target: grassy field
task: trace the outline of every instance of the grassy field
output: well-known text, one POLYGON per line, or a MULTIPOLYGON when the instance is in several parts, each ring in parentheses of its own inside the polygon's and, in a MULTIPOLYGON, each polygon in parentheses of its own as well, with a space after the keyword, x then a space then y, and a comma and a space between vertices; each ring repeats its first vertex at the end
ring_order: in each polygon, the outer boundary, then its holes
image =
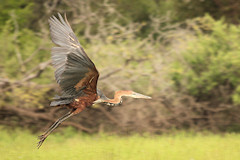
POLYGON ((73 160, 240 160, 240 134, 227 134, 223 135, 203 134, 178 133, 174 135, 150 136, 149 135, 141 136, 137 135, 125 137, 121 137, 113 135, 105 135, 103 134, 90 136, 74 132, 70 129, 65 130, 64 135, 57 133, 54 134, 49 137, 40 149, 36 149, 37 135, 33 135, 26 131, 20 131, 8 132, 2 129, 1 128, 0 141, 0 160, 16 160, 20 159, 25 160, 64 160, 68 159, 73 160))

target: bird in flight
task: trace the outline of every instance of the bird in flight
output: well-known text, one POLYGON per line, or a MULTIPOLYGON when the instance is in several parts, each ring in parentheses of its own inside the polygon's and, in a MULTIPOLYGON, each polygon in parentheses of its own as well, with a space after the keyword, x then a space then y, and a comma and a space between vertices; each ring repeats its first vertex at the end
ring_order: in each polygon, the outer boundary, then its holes
POLYGON ((53 101, 51 102, 50 106, 61 106, 69 108, 70 112, 58 119, 43 135, 39 136, 39 141, 37 146, 39 149, 44 141, 59 124, 70 117, 79 113, 86 108, 98 103, 104 103, 110 106, 118 105, 122 103, 122 96, 137 98, 151 99, 151 97, 147 96, 128 90, 116 91, 113 99, 107 98, 97 87, 99 73, 94 64, 91 60, 87 55, 82 47, 79 42, 66 18, 66 13, 64 19, 59 12, 58 15, 58 20, 54 15, 49 20, 50 28, 50 32, 53 43, 58 46, 52 48, 51 57, 53 66, 56 70, 55 71, 55 78, 60 87, 62 91, 61 96, 55 96, 53 101))

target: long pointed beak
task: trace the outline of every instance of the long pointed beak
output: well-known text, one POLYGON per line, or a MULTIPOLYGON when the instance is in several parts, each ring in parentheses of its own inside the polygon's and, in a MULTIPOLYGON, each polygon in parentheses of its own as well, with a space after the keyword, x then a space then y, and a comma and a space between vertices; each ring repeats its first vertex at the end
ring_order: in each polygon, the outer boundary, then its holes
POLYGON ((138 98, 149 99, 153 99, 149 96, 147 96, 139 93, 133 92, 132 97, 134 98, 138 98))

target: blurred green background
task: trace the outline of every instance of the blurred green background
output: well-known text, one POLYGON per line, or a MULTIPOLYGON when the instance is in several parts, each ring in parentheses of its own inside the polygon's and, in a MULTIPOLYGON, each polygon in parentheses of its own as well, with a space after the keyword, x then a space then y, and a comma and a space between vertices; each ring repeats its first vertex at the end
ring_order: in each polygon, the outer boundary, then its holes
POLYGON ((240 116, 240 2, 235 0, 98 0, 18 0, 0 0, 0 127, 0 151, 1 159, 84 159, 145 159, 152 159, 161 160, 172 159, 197 160, 210 159, 219 160, 240 159, 239 144, 240 116), (35 150, 36 137, 44 131, 58 118, 68 111, 64 108, 53 108, 49 106, 53 96, 60 92, 54 78, 54 70, 51 65, 50 54, 53 44, 50 39, 49 33, 48 18, 59 13, 66 13, 70 23, 81 44, 100 72, 98 87, 109 97, 113 96, 115 90, 131 90, 151 96, 153 100, 124 99, 123 105, 110 109, 103 105, 97 105, 66 121, 48 138, 40 150, 35 150))

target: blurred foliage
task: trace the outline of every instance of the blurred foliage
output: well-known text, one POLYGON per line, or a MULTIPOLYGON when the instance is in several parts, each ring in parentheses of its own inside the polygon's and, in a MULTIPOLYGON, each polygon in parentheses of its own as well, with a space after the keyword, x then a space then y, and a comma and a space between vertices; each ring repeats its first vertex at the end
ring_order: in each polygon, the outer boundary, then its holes
POLYGON ((27 108, 44 108, 47 104, 48 106, 49 101, 46 101, 49 99, 49 95, 53 95, 52 89, 49 87, 41 87, 33 85, 27 85, 29 86, 24 86, 16 88, 13 89, 13 90, 5 92, 5 94, 1 97, 0 102, 0 106, 9 106, 7 107, 14 106, 19 106, 27 108))
POLYGON ((135 22, 139 22, 148 21, 150 20, 150 16, 152 15, 156 15, 158 13, 159 7, 158 9, 159 5, 158 2, 154 0, 147 0, 149 1, 143 0, 132 0, 130 4, 128 0, 116 0, 118 9, 119 7, 120 12, 124 14, 125 16, 126 17, 135 22))
POLYGON ((48 41, 43 40, 37 33, 30 28, 30 23, 32 18, 34 5, 33 1, 27 0, 23 0, 17 1, 11 0, 9 1, 3 1, 0 7, 2 7, 0 11, 1 18, 0 23, 0 50, 2 51, 1 55, 0 64, 0 76, 6 78, 15 78, 19 79, 24 77, 30 69, 34 68, 39 63, 44 61, 49 58, 47 53, 45 50, 46 46, 50 46, 50 40, 48 41), (34 58, 30 58, 33 54, 34 58))
POLYGON ((49 45, 41 40, 33 31, 26 28, 21 30, 21 31, 15 29, 12 23, 11 18, 5 26, 4 25, 2 31, 0 34, 0 50, 3 52, 2 57, 0 60, 1 65, 0 69, 1 73, 0 75, 4 77, 15 78, 23 78, 23 73, 27 72, 28 71, 39 63, 44 61, 48 58, 47 53, 43 51, 44 49, 38 47, 42 44, 40 43, 45 43, 45 46, 49 45), (35 56, 31 61, 27 61, 27 59, 39 48, 38 52, 35 56), (19 53, 20 57, 18 55, 19 53))
POLYGON ((0 30, 1 30, 3 26, 7 23, 9 19, 15 18, 15 19, 21 29, 22 28, 29 26, 32 18, 33 18, 34 1, 32 0, 0 0, 1 5, 0 6, 0 30))
MULTIPOLYGON (((54 84, 54 69, 49 65, 38 75, 38 69, 42 68, 40 64, 50 59, 50 49, 53 45, 50 40, 47 19, 58 12, 67 14, 69 21, 81 44, 94 62, 100 73, 100 78, 108 76, 98 82, 101 89, 108 93, 120 89, 129 89, 158 97, 179 93, 183 98, 186 93, 192 96, 190 105, 194 106, 196 101, 206 101, 210 103, 240 104, 240 57, 239 53, 240 49, 239 38, 240 27, 236 25, 239 21, 240 6, 238 1, 212 0, 115 0, 111 1, 105 0, 58 0, 54 1, 46 0, 41 1, 25 0, 0 0, 0 48, 1 52, 0 65, 0 90, 2 94, 0 98, 0 106, 12 106, 41 108, 48 105, 51 98, 56 91, 54 84), (24 81, 25 77, 35 77, 28 81, 24 81), (116 71, 116 75, 110 71, 116 71), (170 54, 176 52, 178 54, 170 54)), ((174 106, 187 106, 176 98, 172 100, 174 106)), ((197 124, 190 115, 188 116, 192 123, 197 124)), ((196 114, 205 113, 204 109, 196 114)), ((175 117, 181 112, 176 111, 175 117)), ((159 104, 157 97, 154 101, 159 104)))
MULTIPOLYGON (((176 16, 175 18, 177 21, 181 21, 187 19, 191 19, 196 17, 200 17, 207 13, 209 14, 216 19, 220 19, 223 17, 225 17, 228 23, 239 23, 240 16, 240 2, 235 0, 185 0, 169 0, 173 3, 171 3, 174 6, 175 10, 174 12, 176 16)), ((170 2, 166 2, 166 3, 170 3, 170 2)))
POLYGON ((185 90, 190 94, 196 97, 201 100, 210 100, 214 97, 221 101, 228 97, 229 92, 231 97, 235 104, 240 104, 240 95, 239 91, 240 85, 240 41, 239 43, 240 35, 240 27, 233 25, 228 25, 222 20, 215 20, 211 17, 207 15, 206 17, 200 18, 195 19, 195 23, 192 27, 196 33, 196 38, 187 43, 187 49, 181 53, 183 59, 179 60, 180 59, 176 60, 173 64, 171 75, 173 81, 175 85, 178 89, 185 90), (219 95, 221 91, 220 88, 224 87, 223 93, 219 95))

